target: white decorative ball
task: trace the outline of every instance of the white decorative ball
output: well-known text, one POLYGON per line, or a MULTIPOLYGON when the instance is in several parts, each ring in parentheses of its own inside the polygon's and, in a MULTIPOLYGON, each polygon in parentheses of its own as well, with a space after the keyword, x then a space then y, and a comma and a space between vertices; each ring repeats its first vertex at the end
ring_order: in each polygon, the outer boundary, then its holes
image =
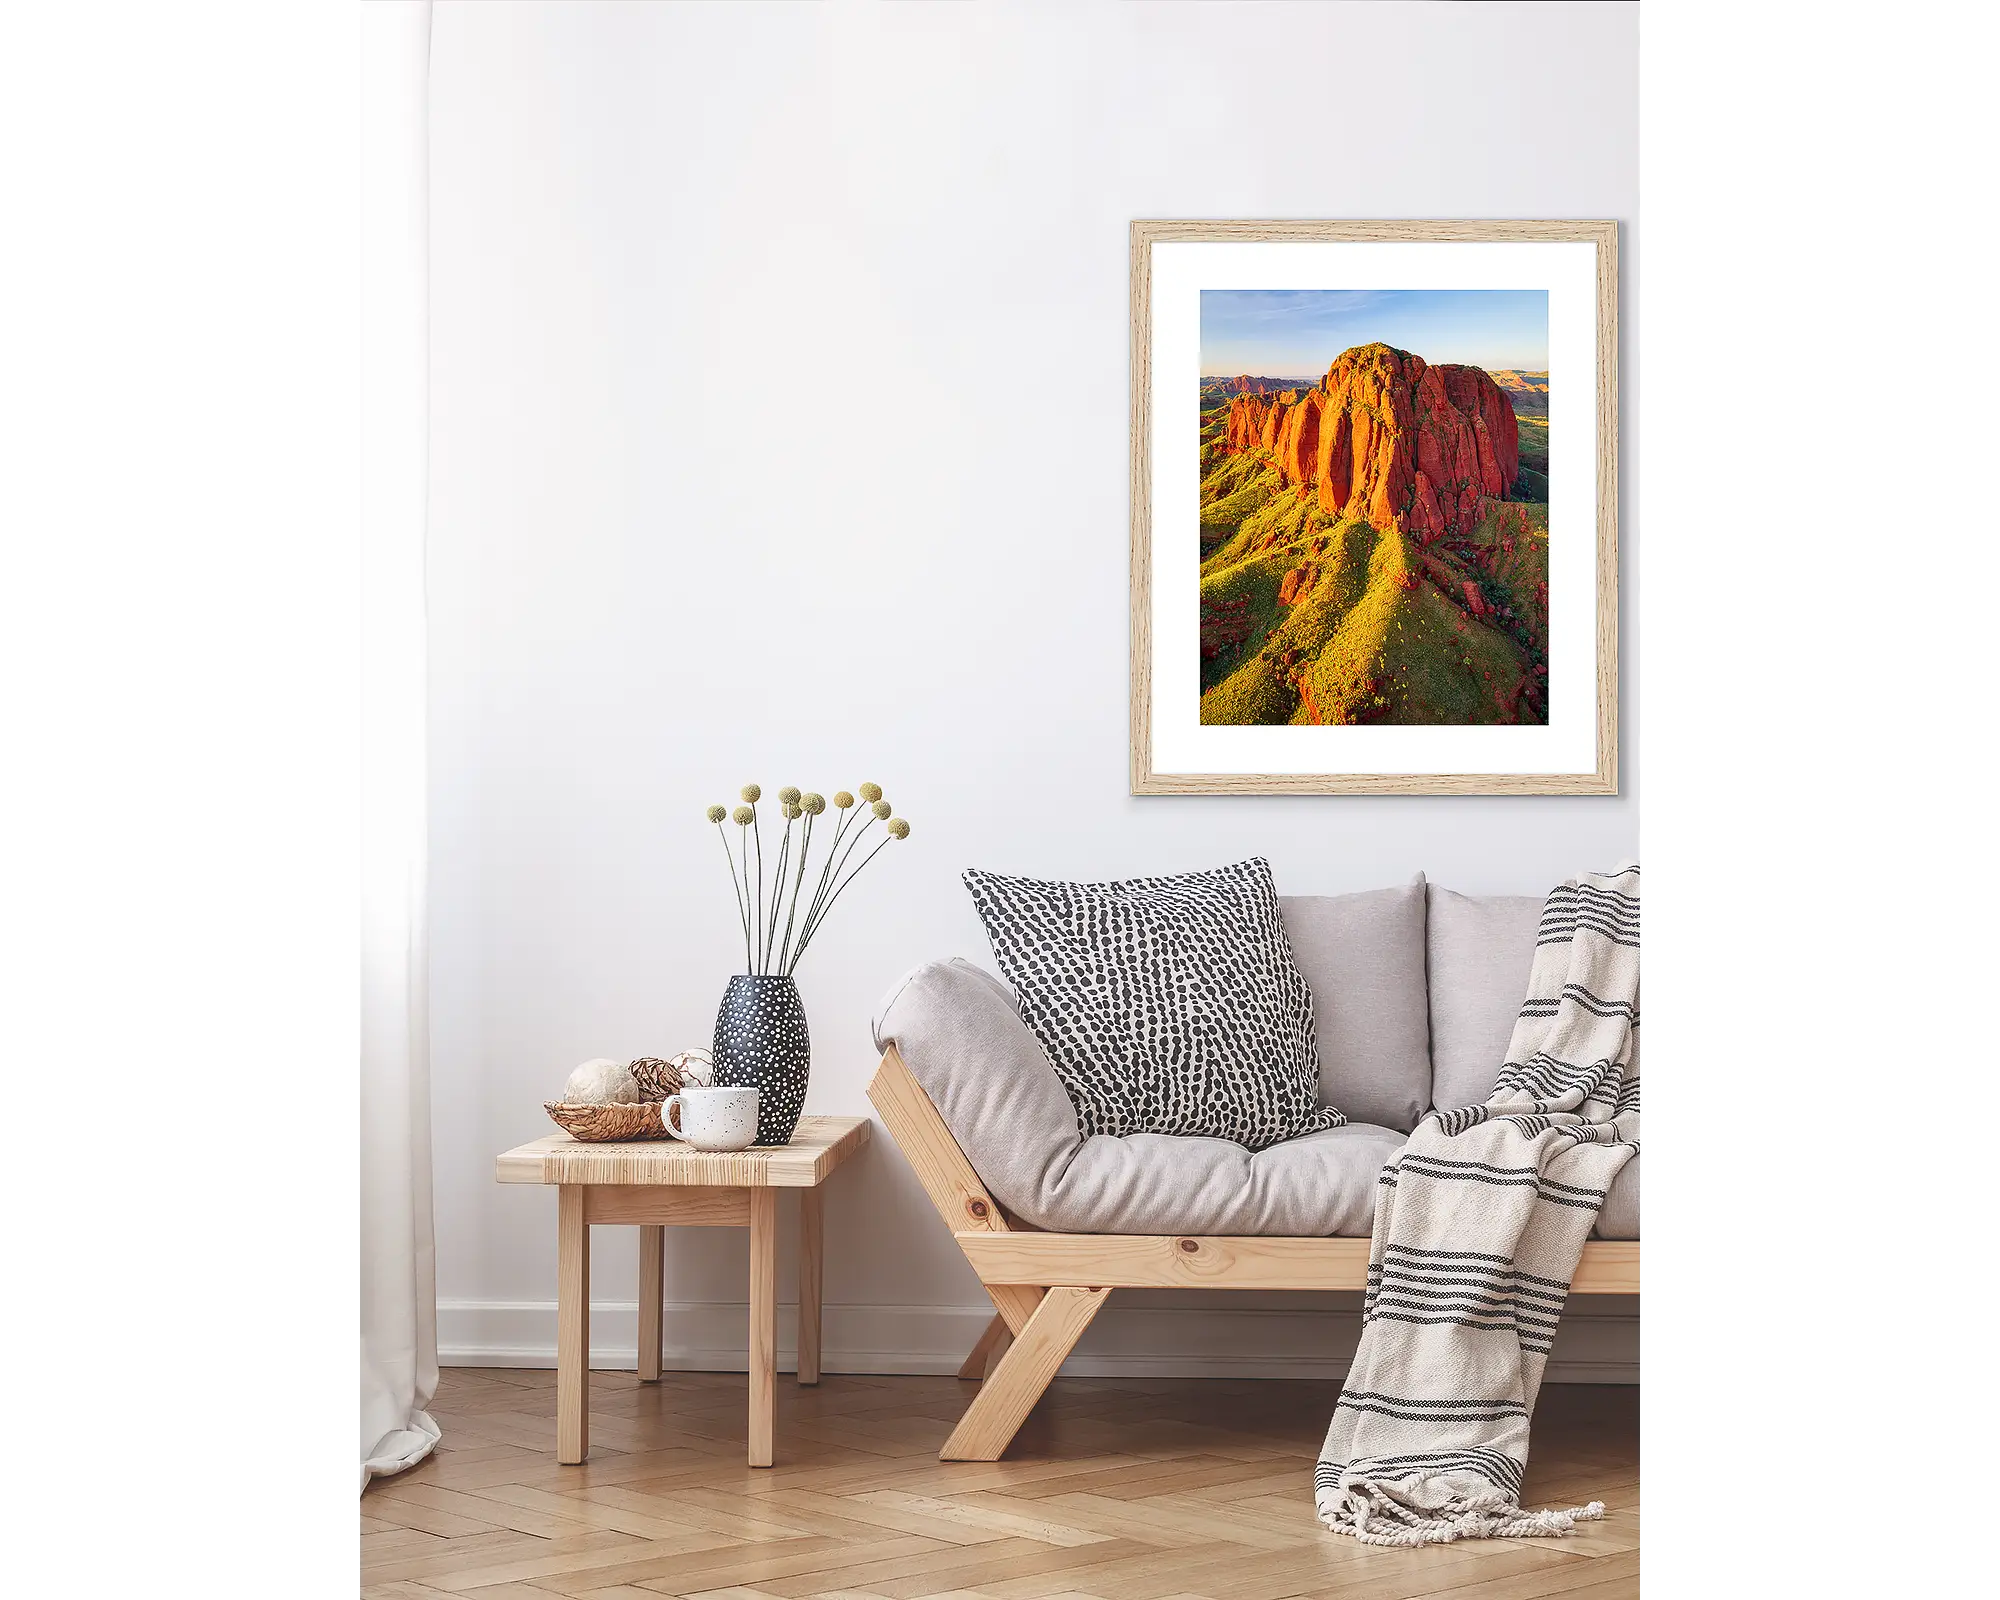
POLYGON ((627 1064, 599 1058, 580 1064, 568 1077, 563 1098, 565 1103, 594 1105, 637 1104, 646 1098, 627 1064))

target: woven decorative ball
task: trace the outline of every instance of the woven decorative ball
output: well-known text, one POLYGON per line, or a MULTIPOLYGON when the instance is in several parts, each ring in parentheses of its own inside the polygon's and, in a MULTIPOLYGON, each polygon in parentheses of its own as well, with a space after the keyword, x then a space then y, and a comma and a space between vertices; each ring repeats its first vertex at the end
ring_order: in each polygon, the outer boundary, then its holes
POLYGON ((667 1139, 669 1135, 662 1121, 660 1101, 651 1100, 638 1103, 600 1105, 545 1102, 545 1109, 554 1121, 574 1138, 583 1142, 605 1142, 627 1140, 667 1139))
POLYGON ((659 1102, 681 1090, 685 1081, 681 1066, 682 1056, 669 1060, 658 1058, 642 1058, 632 1061, 629 1068, 645 1099, 659 1102))

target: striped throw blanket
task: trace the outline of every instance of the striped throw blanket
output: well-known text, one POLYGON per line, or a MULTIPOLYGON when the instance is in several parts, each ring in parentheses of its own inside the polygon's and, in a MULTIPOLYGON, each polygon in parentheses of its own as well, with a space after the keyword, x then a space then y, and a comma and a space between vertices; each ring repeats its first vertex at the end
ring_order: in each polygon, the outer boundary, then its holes
POLYGON ((1639 867, 1559 884, 1546 901, 1527 995, 1489 1101, 1427 1115, 1381 1174, 1361 1339, 1315 1470, 1316 1512, 1329 1528, 1375 1545, 1417 1545, 1473 1537, 1551 1537, 1604 1514, 1601 1502, 1563 1510, 1528 1511, 1519 1505, 1533 1411, 1548 1353, 1581 1251, 1614 1176, 1638 1148, 1639 867))

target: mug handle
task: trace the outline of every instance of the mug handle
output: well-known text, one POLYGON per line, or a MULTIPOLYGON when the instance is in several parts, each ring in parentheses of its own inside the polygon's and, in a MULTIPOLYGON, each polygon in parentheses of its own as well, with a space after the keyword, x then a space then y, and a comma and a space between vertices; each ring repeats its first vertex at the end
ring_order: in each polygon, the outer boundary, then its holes
POLYGON ((675 1114, 682 1102, 682 1096, 677 1093, 670 1096, 662 1103, 661 1112, 662 1123, 671 1137, 685 1140, 685 1136, 677 1122, 675 1114))

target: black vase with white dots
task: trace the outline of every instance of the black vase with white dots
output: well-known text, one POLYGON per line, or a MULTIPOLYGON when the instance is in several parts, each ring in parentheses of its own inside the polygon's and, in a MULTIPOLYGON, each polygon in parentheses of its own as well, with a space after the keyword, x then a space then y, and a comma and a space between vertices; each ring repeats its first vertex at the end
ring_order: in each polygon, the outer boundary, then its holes
POLYGON ((719 1086, 754 1087, 759 1090, 757 1144, 780 1145, 790 1141, 804 1106, 809 1076, 809 1040, 806 1015, 795 981, 787 976, 742 974, 731 978, 719 1008, 713 1038, 714 1082, 719 1086))

